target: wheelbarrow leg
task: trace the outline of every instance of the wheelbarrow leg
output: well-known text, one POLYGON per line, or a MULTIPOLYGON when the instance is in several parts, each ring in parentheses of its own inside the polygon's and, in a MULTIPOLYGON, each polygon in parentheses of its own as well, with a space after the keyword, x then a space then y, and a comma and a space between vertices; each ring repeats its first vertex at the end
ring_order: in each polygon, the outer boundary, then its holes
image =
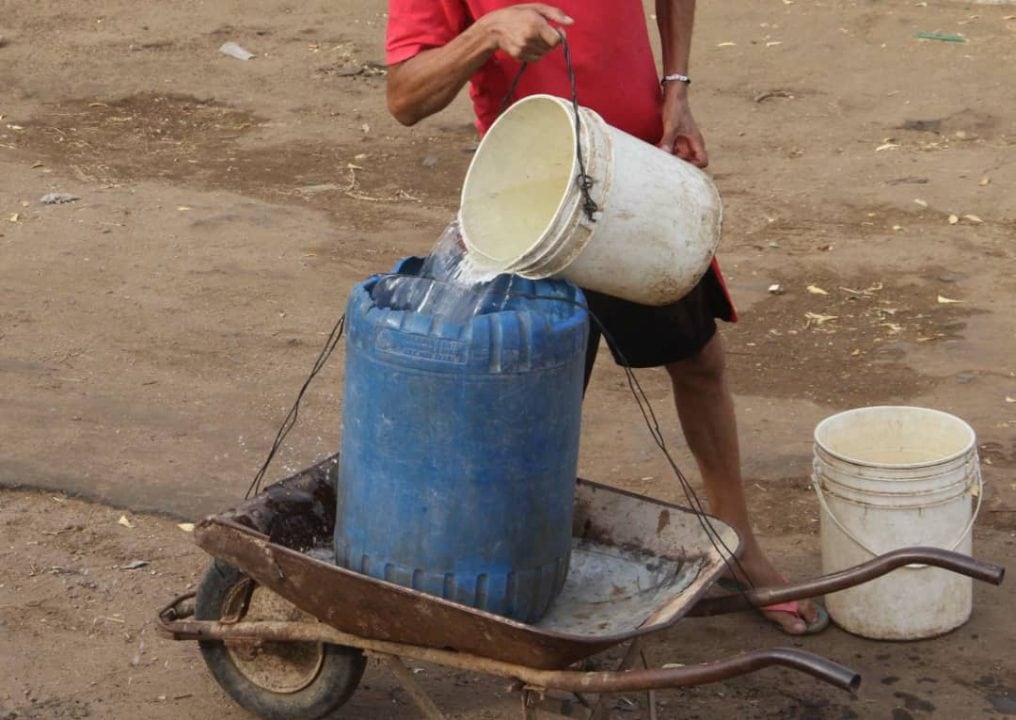
MULTIPOLYGON (((547 689, 529 686, 520 683, 516 688, 522 691, 523 720, 535 720, 543 714, 563 718, 574 718, 578 720, 605 720, 609 717, 611 694, 601 694, 571 693, 577 701, 546 697, 547 689)), ((630 643, 625 655, 616 668, 614 672, 623 672, 639 666, 649 669, 640 639, 636 638, 630 643)), ((650 720, 658 720, 655 690, 647 690, 645 694, 650 720)))
MULTIPOLYGON (((632 669, 639 665, 648 670, 648 666, 643 649, 641 638, 635 638, 630 642, 627 652, 615 670, 621 672, 632 669)), ((593 706, 590 720, 606 720, 609 716, 609 707, 608 702, 612 696, 608 694, 600 694, 593 706)), ((655 690, 647 690, 645 694, 650 720, 656 720, 657 716, 656 711, 655 690)))
MULTIPOLYGON (((656 691, 650 688, 647 692, 647 699, 649 714, 649 720, 658 720, 656 700, 656 691)), ((640 655, 643 668, 648 669, 649 667, 644 650, 640 648, 640 655)))
POLYGON ((571 694, 577 699, 566 699, 546 696, 546 689, 525 686, 521 688, 522 714, 523 720, 537 720, 548 716, 555 718, 566 718, 574 720, 590 720, 590 710, 577 694, 571 694))
POLYGON ((398 656, 379 653, 369 653, 381 661, 407 692, 427 720, 446 720, 445 716, 429 696, 421 685, 416 680, 412 673, 398 656))
MULTIPOLYGON (((524 720, 534 720, 536 711, 551 713, 558 717, 579 718, 586 720, 606 720, 609 716, 609 701, 612 696, 608 694, 596 694, 572 693, 578 701, 578 707, 574 702, 542 697, 546 692, 544 688, 523 687, 523 702, 524 720)), ((631 642, 627 651, 615 671, 622 672, 633 668, 640 662, 644 668, 648 668, 640 640, 636 638, 631 642)), ((649 690, 645 693, 651 720, 656 720, 655 691, 649 690)))

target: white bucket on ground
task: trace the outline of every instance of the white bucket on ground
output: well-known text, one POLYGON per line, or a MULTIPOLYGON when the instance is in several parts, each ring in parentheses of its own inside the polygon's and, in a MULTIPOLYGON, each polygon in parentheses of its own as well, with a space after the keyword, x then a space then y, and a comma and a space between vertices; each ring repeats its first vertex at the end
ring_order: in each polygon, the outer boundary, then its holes
POLYGON ((708 176, 693 165, 608 125, 596 112, 580 107, 581 141, 586 173, 593 181, 590 193, 599 208, 592 223, 583 211, 583 197, 576 180, 579 172, 574 111, 570 102, 550 95, 533 95, 514 104, 493 124, 481 143, 467 173, 462 192, 460 214, 462 237, 475 263, 487 269, 515 273, 529 278, 562 277, 580 286, 647 305, 663 305, 680 299, 695 286, 711 262, 720 234, 722 207, 718 192, 708 176))
MULTIPOLYGON (((820 524, 823 573, 833 573, 871 559, 877 555, 908 546, 930 546, 971 554, 972 528, 983 495, 974 431, 967 423, 947 413, 924 408, 887 406, 855 409, 829 417, 816 427, 813 483, 821 506, 820 524), (976 508, 972 508, 972 496, 976 496, 976 508)), ((912 564, 866 584, 827 596, 826 603, 831 618, 843 629, 866 638, 908 640, 937 636, 965 624, 972 611, 972 579, 933 567, 912 564)))

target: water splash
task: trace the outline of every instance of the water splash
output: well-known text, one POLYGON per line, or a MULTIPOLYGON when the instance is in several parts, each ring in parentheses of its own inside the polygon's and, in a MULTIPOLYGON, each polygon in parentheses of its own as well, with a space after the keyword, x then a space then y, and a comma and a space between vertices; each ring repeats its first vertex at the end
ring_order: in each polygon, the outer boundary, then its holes
POLYGON ((416 273, 385 276, 372 289, 372 298, 377 306, 422 313, 454 323, 462 324, 477 315, 502 310, 509 299, 513 276, 499 275, 496 270, 482 266, 466 251, 457 220, 447 227, 416 273))

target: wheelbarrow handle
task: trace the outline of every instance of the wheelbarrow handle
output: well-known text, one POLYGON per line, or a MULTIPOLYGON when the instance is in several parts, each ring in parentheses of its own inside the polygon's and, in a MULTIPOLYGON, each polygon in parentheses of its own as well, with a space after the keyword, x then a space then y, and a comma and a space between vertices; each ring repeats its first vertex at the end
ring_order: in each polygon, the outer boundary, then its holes
POLYGON ((1005 574, 1005 567, 979 560, 960 553, 932 547, 912 547, 897 550, 881 555, 857 566, 807 581, 776 588, 762 588, 720 597, 702 599, 689 611, 688 616, 709 616, 737 612, 760 607, 818 596, 850 588, 880 577, 898 568, 913 564, 922 564, 941 568, 995 585, 1001 585, 1005 574))
POLYGON ((372 653, 434 663, 466 671, 487 673, 518 680, 530 686, 573 692, 605 693, 680 688, 721 681, 775 666, 781 666, 807 673, 834 686, 851 691, 859 687, 861 679, 855 671, 823 657, 804 651, 788 648, 776 648, 745 653, 713 662, 639 670, 588 672, 573 670, 547 670, 518 665, 448 650, 421 647, 364 638, 343 633, 323 623, 300 622, 244 621, 233 624, 209 621, 174 619, 175 612, 171 604, 160 616, 160 630, 172 639, 205 640, 254 639, 269 642, 324 642, 358 648, 372 653))
POLYGON ((780 666, 803 672, 841 689, 853 691, 860 686, 861 678, 858 673, 831 660, 809 652, 788 648, 778 647, 766 650, 753 651, 716 661, 701 664, 615 672, 542 671, 534 680, 544 687, 573 692, 610 693, 660 689, 672 689, 712 683, 747 674, 769 667, 780 666))

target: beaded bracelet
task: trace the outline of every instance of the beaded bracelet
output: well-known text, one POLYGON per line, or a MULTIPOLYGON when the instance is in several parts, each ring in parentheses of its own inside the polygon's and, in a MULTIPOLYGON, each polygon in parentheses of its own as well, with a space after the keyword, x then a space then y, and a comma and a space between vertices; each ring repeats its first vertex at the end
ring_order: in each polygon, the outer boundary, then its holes
POLYGON ((692 80, 687 75, 675 73, 675 74, 664 75, 660 82, 661 86, 665 86, 667 82, 674 81, 680 82, 690 86, 692 80))

